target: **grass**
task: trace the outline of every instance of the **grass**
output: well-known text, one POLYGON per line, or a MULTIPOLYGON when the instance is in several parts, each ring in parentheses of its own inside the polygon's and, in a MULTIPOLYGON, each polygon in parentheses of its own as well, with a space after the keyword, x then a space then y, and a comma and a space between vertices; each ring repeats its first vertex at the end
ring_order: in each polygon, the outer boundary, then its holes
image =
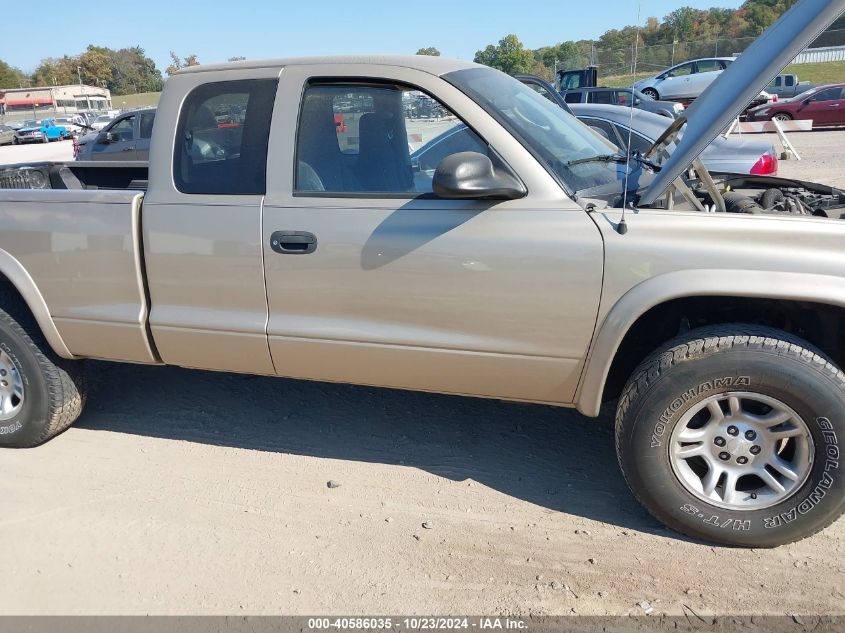
POLYGON ((144 107, 156 106, 161 96, 161 92, 152 92, 148 93, 141 93, 130 95, 112 95, 112 103, 115 108, 124 109, 128 109, 144 107))
POLYGON ((833 62, 789 65, 784 71, 785 74, 797 74, 799 81, 808 81, 813 84, 845 83, 845 61, 840 62, 833 62))
MULTIPOLYGON (((845 83, 845 61, 840 62, 832 62, 790 65, 782 72, 786 74, 796 74, 800 81, 806 81, 816 85, 832 83, 845 83)), ((644 73, 637 73, 635 77, 629 74, 625 75, 599 77, 599 85, 611 87, 630 87, 635 81, 654 76, 654 71, 644 73)))

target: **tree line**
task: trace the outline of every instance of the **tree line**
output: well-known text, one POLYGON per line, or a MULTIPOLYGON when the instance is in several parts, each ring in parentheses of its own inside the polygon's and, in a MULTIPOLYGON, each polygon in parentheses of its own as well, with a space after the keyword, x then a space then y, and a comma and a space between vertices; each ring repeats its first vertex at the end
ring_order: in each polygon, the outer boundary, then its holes
POLYGON ((153 60, 146 56, 144 49, 138 46, 115 50, 107 47, 89 45, 84 52, 77 55, 66 55, 60 58, 46 58, 41 60, 33 73, 26 73, 0 60, 0 89, 7 88, 49 86, 82 83, 107 88, 115 94, 132 94, 142 92, 156 92, 161 90, 164 82, 161 71, 157 69, 153 60))
MULTIPOLYGON (((702 9, 682 7, 668 14, 662 20, 651 16, 640 26, 630 25, 620 29, 609 29, 596 40, 569 40, 531 50, 526 48, 516 35, 511 34, 477 52, 473 61, 497 68, 508 73, 532 73, 551 79, 556 67, 576 68, 591 63, 612 67, 629 60, 635 43, 638 48, 638 58, 644 68, 665 67, 694 56, 697 49, 690 43, 722 40, 721 49, 728 55, 743 50, 752 39, 758 36, 798 0, 747 0, 737 9, 718 8, 702 9)), ((845 28, 845 15, 831 25, 831 30, 845 28)), ((713 55, 712 48, 708 46, 706 55, 713 55)))

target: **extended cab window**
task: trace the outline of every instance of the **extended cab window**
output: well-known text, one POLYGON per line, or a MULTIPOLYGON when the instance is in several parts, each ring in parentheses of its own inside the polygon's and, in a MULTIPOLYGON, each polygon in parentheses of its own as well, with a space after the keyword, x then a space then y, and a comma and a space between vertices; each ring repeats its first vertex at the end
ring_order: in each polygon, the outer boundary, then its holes
POLYGON ((299 194, 317 193, 421 194, 431 192, 433 175, 438 163, 448 155, 466 150, 487 154, 487 145, 441 103, 424 93, 407 87, 385 84, 362 85, 358 84, 311 84, 305 91, 301 107, 297 138, 295 190, 299 194))
POLYGON ((277 79, 262 80, 244 80, 210 83, 196 88, 187 97, 181 111, 174 150, 174 181, 178 190, 184 193, 197 194, 259 195, 265 193, 267 151, 272 109, 277 86, 277 79))
POLYGON ((140 116, 140 139, 147 139, 151 138, 155 115, 156 114, 151 112, 149 113, 142 113, 140 116))

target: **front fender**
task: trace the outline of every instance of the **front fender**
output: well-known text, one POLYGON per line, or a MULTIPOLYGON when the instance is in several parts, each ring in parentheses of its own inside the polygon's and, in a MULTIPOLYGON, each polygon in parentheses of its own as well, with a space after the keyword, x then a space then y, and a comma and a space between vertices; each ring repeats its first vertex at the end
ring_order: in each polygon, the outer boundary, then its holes
POLYGON ((845 307, 845 278, 818 274, 717 269, 713 270, 686 270, 662 274, 648 279, 628 290, 611 308, 598 328, 591 344, 581 382, 576 393, 576 407, 584 415, 595 416, 599 414, 604 387, 612 362, 625 335, 638 318, 656 306, 674 299, 701 296, 718 296, 805 301, 845 307))
POLYGON ((31 311, 48 343, 56 354, 67 359, 73 359, 74 357, 66 346, 53 321, 46 303, 32 278, 20 262, 5 250, 0 249, 0 274, 4 275, 19 292, 31 311))

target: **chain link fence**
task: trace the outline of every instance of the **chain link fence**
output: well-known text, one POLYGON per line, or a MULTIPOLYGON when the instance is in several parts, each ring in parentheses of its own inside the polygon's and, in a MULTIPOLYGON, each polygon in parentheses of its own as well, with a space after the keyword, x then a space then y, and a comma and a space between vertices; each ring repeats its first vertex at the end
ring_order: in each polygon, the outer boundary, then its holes
MULTIPOLYGON (((651 75, 682 62, 694 59, 712 57, 727 57, 741 54, 757 37, 744 37, 740 38, 721 38, 710 40, 679 42, 668 44, 649 46, 640 46, 635 50, 634 46, 618 49, 602 49, 586 45, 579 54, 557 62, 555 70, 576 69, 594 65, 598 67, 599 76, 603 78, 631 75, 651 75)), ((808 53, 815 49, 835 47, 845 47, 845 30, 826 31, 807 48, 808 53)), ((807 55, 809 61, 815 60, 805 52, 801 55, 807 55)), ((841 55, 845 59, 845 50, 841 55)))

